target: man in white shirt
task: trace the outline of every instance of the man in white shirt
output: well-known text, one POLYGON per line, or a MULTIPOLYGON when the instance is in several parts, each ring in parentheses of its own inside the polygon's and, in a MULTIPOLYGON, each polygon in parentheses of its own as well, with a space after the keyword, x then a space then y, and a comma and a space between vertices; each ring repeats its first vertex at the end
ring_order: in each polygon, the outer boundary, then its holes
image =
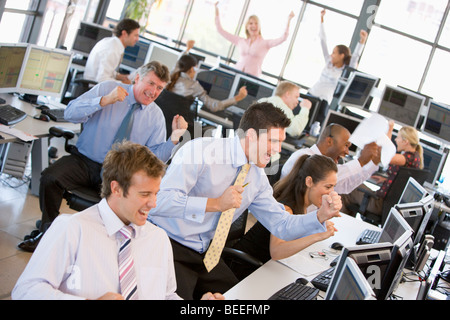
POLYGON ((312 105, 310 101, 305 99, 300 102, 301 111, 296 115, 294 115, 293 111, 297 106, 299 102, 298 100, 300 96, 300 87, 288 81, 281 81, 277 88, 274 96, 260 99, 258 102, 269 102, 282 110, 291 121, 290 127, 286 128, 286 133, 295 138, 301 135, 308 122, 310 109, 312 105))
MULTIPOLYGON (((76 214, 59 216, 45 234, 12 292, 12 299, 121 299, 132 296, 138 299, 181 299, 176 293, 176 285, 172 249, 169 238, 163 230, 147 222, 148 211, 156 206, 156 199, 162 177, 165 173, 165 165, 147 147, 129 142, 113 145, 112 150, 108 153, 103 164, 102 199, 100 203, 76 214), (121 258, 120 254, 127 245, 131 252, 125 261, 131 261, 126 268, 120 263, 121 258), (124 227, 132 227, 129 243, 124 245, 121 236, 124 227), (130 295, 125 296, 123 278, 135 288, 130 295), (128 274, 125 278, 123 269, 128 274)), ((203 294, 204 299, 223 299, 222 294, 203 294)))
MULTIPOLYGON (((283 166, 281 174, 281 178, 287 175, 292 169, 298 158, 305 154, 313 155, 314 154, 325 155, 331 158, 337 163, 340 158, 349 154, 349 148, 352 142, 349 142, 350 132, 342 126, 337 124, 331 124, 325 128, 317 143, 310 148, 299 149, 291 155, 283 166)), ((372 143, 365 146, 361 151, 359 158, 338 166, 338 175, 337 183, 334 189, 338 194, 345 194, 349 193, 372 175, 378 168, 381 152, 376 143, 372 143)))
POLYGON ((91 51, 85 66, 84 77, 86 79, 95 81, 99 83, 108 80, 117 80, 130 85, 131 82, 127 75, 121 74, 117 72, 123 57, 125 49, 127 46, 133 47, 139 39, 139 23, 131 19, 122 19, 117 25, 114 30, 114 35, 103 39, 98 42, 91 51))

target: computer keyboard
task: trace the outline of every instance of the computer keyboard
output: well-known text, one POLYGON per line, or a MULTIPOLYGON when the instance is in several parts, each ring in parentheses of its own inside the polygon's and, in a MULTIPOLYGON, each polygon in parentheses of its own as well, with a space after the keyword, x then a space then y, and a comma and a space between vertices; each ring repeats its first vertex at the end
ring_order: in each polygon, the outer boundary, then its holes
POLYGON ((356 244, 360 245, 363 244, 370 244, 377 243, 380 235, 381 233, 380 231, 370 230, 371 229, 367 229, 363 231, 359 237, 356 242, 356 244))
POLYGON ((65 109, 43 109, 41 113, 49 116, 51 120, 58 122, 66 122, 66 120, 64 118, 64 113, 65 109))
POLYGON ((326 292, 333 276, 335 269, 335 267, 331 267, 315 277, 315 278, 311 280, 311 284, 316 288, 322 291, 326 292))
POLYGON ((319 291, 318 289, 306 285, 297 280, 297 281, 286 286, 278 291, 268 299, 271 300, 310 300, 314 299, 318 295, 319 291))
POLYGON ((17 123, 25 119, 27 115, 25 112, 10 105, 2 105, 4 106, 0 106, 0 123, 6 125, 12 125, 17 123))

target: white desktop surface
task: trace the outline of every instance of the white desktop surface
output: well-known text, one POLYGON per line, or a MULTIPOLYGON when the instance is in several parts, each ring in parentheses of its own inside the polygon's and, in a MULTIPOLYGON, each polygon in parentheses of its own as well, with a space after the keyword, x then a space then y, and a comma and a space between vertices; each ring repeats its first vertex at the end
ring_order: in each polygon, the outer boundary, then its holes
POLYGON ((359 235, 366 229, 382 230, 378 227, 370 224, 342 213, 341 217, 332 219, 338 232, 332 237, 314 244, 306 248, 292 257, 293 259, 297 258, 299 262, 309 261, 317 267, 317 272, 313 274, 310 273, 311 267, 305 266, 303 274, 290 268, 278 261, 271 260, 244 279, 224 294, 227 300, 266 300, 280 289, 299 278, 304 278, 311 280, 317 275, 330 267, 329 264, 339 253, 332 255, 327 253, 328 259, 318 258, 310 258, 309 252, 325 251, 333 251, 330 247, 332 243, 339 242, 346 246, 354 246, 359 235))

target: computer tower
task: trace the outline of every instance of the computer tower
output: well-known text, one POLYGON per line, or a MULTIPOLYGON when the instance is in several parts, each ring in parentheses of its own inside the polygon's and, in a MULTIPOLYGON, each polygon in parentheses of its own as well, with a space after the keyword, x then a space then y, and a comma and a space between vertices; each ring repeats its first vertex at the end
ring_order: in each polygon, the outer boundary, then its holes
POLYGON ((31 151, 32 146, 32 142, 12 142, 3 147, 2 154, 1 173, 8 174, 14 177, 21 179, 24 177, 26 167, 31 151))

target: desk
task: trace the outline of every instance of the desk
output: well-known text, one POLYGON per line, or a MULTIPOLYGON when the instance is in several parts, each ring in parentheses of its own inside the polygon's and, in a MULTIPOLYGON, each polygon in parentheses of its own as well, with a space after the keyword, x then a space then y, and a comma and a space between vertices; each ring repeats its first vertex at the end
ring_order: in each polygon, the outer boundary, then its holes
MULTIPOLYGON (((321 258, 311 258, 308 253, 326 250, 331 250, 330 245, 334 242, 339 242, 346 246, 354 246, 357 239, 361 232, 366 229, 381 230, 379 227, 372 225, 360 220, 341 213, 342 217, 332 219, 338 231, 334 236, 322 241, 316 243, 303 250, 290 258, 299 260, 297 262, 304 262, 312 264, 318 269, 313 273, 310 265, 305 265, 304 269, 298 268, 296 271, 282 263, 278 261, 271 260, 244 279, 224 294, 227 300, 266 300, 272 295, 280 289, 301 277, 311 280, 326 269, 330 268, 329 264, 339 253, 335 255, 331 254, 326 254, 329 256, 328 260, 321 258)), ((407 288, 401 292, 405 299, 416 299, 419 284, 413 284, 409 283, 407 288), (415 291, 410 288, 415 287, 415 291)), ((325 298, 325 293, 321 292, 320 296, 325 298)))
MULTIPOLYGON (((0 97, 6 100, 6 103, 24 111, 29 115, 22 121, 14 125, 14 128, 38 137, 40 139, 34 140, 31 155, 31 173, 32 177, 30 186, 32 194, 37 195, 39 194, 39 182, 41 172, 47 167, 49 162, 48 157, 48 139, 43 139, 49 136, 49 129, 53 126, 59 126, 76 132, 80 132, 80 124, 75 124, 67 122, 57 122, 51 121, 47 122, 33 119, 33 115, 38 115, 41 111, 30 104, 21 100, 17 96, 1 93, 0 97)), ((5 139, 0 140, 0 143, 6 143, 20 141, 17 137, 2 133, 5 139)))

